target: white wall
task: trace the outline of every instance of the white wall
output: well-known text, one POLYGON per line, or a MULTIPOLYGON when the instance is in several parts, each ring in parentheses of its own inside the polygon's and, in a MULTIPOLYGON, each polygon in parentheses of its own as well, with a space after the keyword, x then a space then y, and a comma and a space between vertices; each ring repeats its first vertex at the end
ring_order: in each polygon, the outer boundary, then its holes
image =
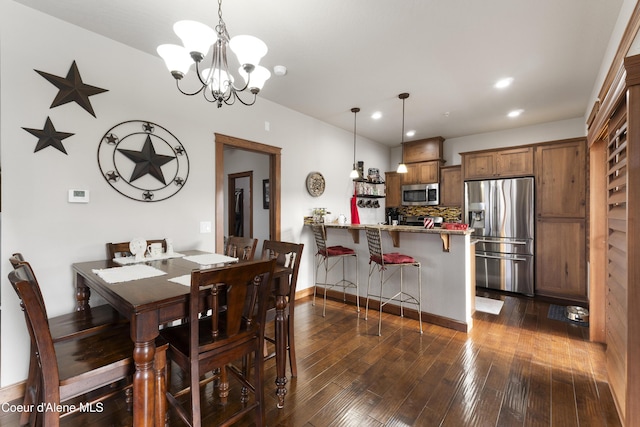
MULTIPOLYGON (((309 287, 313 279, 312 263, 314 246, 303 230, 303 216, 310 214, 312 207, 324 206, 335 212, 348 212, 351 183, 348 177, 352 167, 352 134, 261 99, 252 107, 237 106, 219 108, 198 98, 181 96, 160 58, 146 54, 7 0, 0 0, 0 106, 1 116, 0 145, 2 164, 1 290, 2 294, 1 369, 0 376, 2 387, 25 379, 28 359, 28 337, 16 295, 6 277, 10 267, 7 258, 13 252, 22 252, 35 268, 51 316, 73 310, 75 301, 71 263, 104 258, 106 242, 128 240, 139 235, 148 238, 173 237, 176 250, 192 248, 214 251, 215 235, 199 233, 199 221, 216 221, 214 202, 214 131, 282 148, 282 239, 306 243, 299 279, 299 288, 309 287), (145 203, 131 200, 114 191, 101 176, 97 162, 98 144, 108 128, 127 120, 146 120, 159 124, 173 133, 186 148, 190 161, 189 179, 183 189, 165 202, 145 203), (73 60, 77 62, 83 81, 110 91, 89 97, 97 117, 93 117, 75 103, 49 108, 58 90, 33 69, 65 77, 73 60), (75 133, 72 137, 63 140, 68 156, 50 147, 34 153, 37 138, 20 128, 42 128, 48 115, 58 131, 75 133), (317 198, 311 197, 305 190, 305 178, 310 171, 322 171, 328 184, 325 194, 317 198), (67 191, 72 188, 90 189, 90 204, 68 204, 67 191), (264 121, 270 121, 270 131, 265 131, 264 121)), ((367 165, 383 167, 388 161, 388 148, 359 138, 359 148, 367 165)))

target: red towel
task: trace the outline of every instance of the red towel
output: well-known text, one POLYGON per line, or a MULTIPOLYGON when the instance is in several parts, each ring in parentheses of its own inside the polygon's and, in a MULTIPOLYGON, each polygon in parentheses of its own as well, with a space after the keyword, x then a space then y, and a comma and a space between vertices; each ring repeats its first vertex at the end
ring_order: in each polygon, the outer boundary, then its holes
POLYGON ((351 198, 351 224, 355 225, 360 224, 359 215, 357 205, 357 199, 355 195, 351 198))

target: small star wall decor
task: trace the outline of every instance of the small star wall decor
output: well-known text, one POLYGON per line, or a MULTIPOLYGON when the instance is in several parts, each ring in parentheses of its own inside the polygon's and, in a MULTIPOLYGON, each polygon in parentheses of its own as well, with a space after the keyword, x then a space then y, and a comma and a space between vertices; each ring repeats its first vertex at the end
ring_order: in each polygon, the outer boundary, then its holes
POLYGON ((62 140, 71 136, 75 133, 58 132, 55 128, 49 116, 47 118, 43 129, 36 129, 23 127, 24 130, 39 138, 38 142, 34 151, 34 153, 50 146, 55 148, 67 155, 67 153, 62 143, 62 140))
POLYGON ((75 102, 96 118, 94 111, 90 102, 89 97, 98 94, 108 91, 108 90, 85 84, 82 79, 75 61, 74 60, 65 78, 59 77, 52 74, 37 70, 35 71, 59 89, 58 93, 50 106, 52 108, 71 102, 75 102))

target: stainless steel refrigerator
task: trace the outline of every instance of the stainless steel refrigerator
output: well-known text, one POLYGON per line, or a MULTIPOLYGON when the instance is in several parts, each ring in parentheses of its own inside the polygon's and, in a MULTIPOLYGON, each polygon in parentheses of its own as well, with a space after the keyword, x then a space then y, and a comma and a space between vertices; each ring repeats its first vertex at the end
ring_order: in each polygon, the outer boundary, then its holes
POLYGON ((474 229, 473 236, 476 240, 476 286, 515 292, 532 296, 534 291, 534 178, 526 178, 502 179, 465 182, 465 218, 470 228, 474 229))

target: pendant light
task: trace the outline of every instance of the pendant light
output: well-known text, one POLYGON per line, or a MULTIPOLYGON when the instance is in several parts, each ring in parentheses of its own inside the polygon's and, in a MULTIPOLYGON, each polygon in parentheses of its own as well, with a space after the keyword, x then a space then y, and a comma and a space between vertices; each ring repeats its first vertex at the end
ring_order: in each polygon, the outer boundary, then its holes
POLYGON ((355 179, 356 179, 360 178, 360 174, 357 167, 356 156, 356 118, 357 114, 360 110, 360 108, 355 107, 351 109, 351 112, 354 113, 354 120, 353 143, 353 152, 354 150, 353 159, 353 169, 350 174, 350 178, 355 179))
POLYGON ((406 173, 408 172, 406 164, 404 162, 404 138, 405 104, 405 100, 409 97, 409 93, 402 93, 397 96, 402 100, 403 107, 402 114, 402 123, 401 146, 401 161, 399 164, 396 173, 406 173))

